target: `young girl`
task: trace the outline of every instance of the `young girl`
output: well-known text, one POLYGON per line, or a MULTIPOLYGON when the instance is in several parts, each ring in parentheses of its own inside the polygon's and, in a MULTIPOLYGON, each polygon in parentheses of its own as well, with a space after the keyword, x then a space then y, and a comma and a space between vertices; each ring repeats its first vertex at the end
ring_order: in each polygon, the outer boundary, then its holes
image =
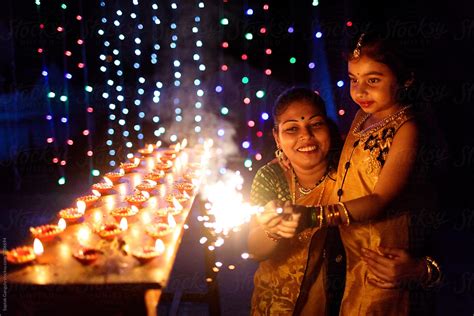
MULTIPOLYGON (((408 288, 391 286, 389 275, 384 275, 384 269, 390 269, 389 265, 407 257, 406 250, 415 255, 423 255, 424 238, 422 229, 416 229, 411 220, 417 216, 432 197, 427 194, 415 164, 420 132, 415 120, 412 108, 403 102, 403 93, 413 82, 413 73, 405 65, 397 47, 391 42, 375 35, 363 34, 358 40, 349 58, 348 69, 351 84, 350 93, 352 98, 361 108, 355 117, 344 144, 339 163, 336 184, 337 204, 314 207, 311 218, 314 226, 339 226, 346 254, 346 278, 345 289, 340 311, 340 315, 406 315, 410 312, 410 298, 408 288), (386 256, 386 268, 379 263, 385 260, 374 261, 370 257, 379 252, 386 256)), ((410 265, 414 275, 424 275, 426 281, 436 281, 440 277, 438 264, 428 256, 410 265)), ((315 303, 310 297, 304 309, 315 303)))

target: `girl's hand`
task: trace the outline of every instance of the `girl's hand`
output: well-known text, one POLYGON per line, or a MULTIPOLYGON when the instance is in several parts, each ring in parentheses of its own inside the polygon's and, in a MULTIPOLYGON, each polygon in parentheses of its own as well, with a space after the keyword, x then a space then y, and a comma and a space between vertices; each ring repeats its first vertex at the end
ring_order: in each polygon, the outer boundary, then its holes
POLYGON ((369 279, 370 283, 378 287, 388 289, 398 287, 406 281, 421 280, 425 275, 426 270, 424 260, 422 259, 413 258, 406 250, 398 248, 378 247, 379 253, 366 248, 362 248, 362 255, 361 259, 366 263, 369 271, 380 280, 369 279))

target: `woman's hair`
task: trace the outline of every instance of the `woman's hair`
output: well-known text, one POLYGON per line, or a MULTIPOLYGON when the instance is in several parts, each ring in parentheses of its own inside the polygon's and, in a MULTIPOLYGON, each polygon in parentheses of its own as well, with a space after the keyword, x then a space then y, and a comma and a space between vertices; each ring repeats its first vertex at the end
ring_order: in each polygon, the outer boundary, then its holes
POLYGON ((275 128, 277 128, 280 115, 285 112, 289 105, 294 102, 306 102, 321 111, 324 116, 326 116, 326 108, 325 104, 323 100, 317 93, 310 89, 302 87, 294 87, 287 90, 280 94, 275 103, 273 109, 273 116, 275 128))
POLYGON ((292 102, 306 102, 319 110, 324 117, 328 127, 330 136, 331 147, 327 155, 330 167, 337 169, 338 162, 343 143, 336 123, 327 116, 326 108, 324 100, 315 92, 309 88, 299 87, 293 87, 280 94, 275 103, 273 109, 274 128, 277 129, 280 115, 284 113, 292 102))

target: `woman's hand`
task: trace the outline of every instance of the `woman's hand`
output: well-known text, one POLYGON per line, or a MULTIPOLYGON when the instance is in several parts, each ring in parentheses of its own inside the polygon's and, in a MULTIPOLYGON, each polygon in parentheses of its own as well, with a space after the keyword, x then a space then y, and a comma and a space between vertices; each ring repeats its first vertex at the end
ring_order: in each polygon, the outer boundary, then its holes
POLYGON ((265 206, 263 212, 257 215, 257 221, 263 230, 275 236, 286 238, 291 238, 295 236, 298 227, 299 221, 301 214, 293 212, 293 208, 288 200, 281 207, 277 201, 269 201, 265 206))
POLYGON ((408 281, 421 280, 425 277, 426 269, 425 264, 423 259, 413 258, 406 250, 398 248, 378 247, 379 253, 366 248, 362 248, 362 255, 361 259, 366 263, 369 271, 379 279, 369 279, 370 283, 378 287, 387 289, 399 287, 402 284, 408 281))

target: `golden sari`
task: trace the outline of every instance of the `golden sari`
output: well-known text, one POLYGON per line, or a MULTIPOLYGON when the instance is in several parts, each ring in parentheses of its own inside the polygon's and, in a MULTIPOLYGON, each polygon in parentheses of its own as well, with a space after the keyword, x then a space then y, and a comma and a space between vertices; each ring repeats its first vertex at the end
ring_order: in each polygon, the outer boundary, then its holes
MULTIPOLYGON (((315 279, 310 295, 317 303, 312 305, 311 315, 326 315, 326 298, 325 283, 326 265, 323 256, 327 230, 307 229, 291 239, 283 239, 279 241, 279 246, 271 258, 261 261, 254 277, 254 288, 251 311, 252 315, 292 315, 300 292, 300 286, 307 270, 308 252, 311 243, 310 270, 315 279), (319 261, 317 265, 312 263, 319 261)), ((263 206, 271 200, 291 201, 295 187, 291 171, 284 172, 279 165, 270 163, 260 169, 257 173, 252 184, 251 203, 263 206)), ((321 204, 327 204, 334 188, 334 175, 330 175, 317 187, 310 193, 299 198, 295 202, 299 205, 315 205, 321 199, 321 204)))

